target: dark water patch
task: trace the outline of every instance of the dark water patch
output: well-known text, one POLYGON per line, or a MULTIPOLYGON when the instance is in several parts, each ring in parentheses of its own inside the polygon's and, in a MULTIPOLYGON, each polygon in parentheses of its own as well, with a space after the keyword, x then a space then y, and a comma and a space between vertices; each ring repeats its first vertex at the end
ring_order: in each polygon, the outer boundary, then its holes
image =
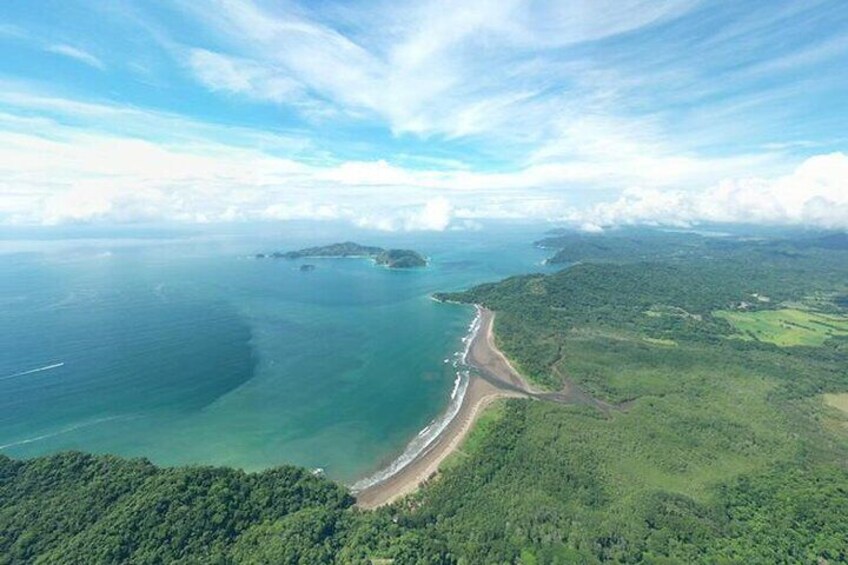
POLYGON ((50 429, 84 419, 100 418, 120 414, 143 414, 155 411, 185 412, 200 409, 243 384, 253 376, 256 360, 252 352, 250 327, 231 309, 222 303, 186 300, 166 304, 147 294, 130 293, 115 301, 104 297, 98 301, 38 312, 11 320, 2 337, 2 350, 14 353, 14 359, 4 359, 2 365, 7 372, 13 366, 21 372, 44 366, 46 360, 62 366, 0 381, 0 424, 4 443, 26 430, 50 429))

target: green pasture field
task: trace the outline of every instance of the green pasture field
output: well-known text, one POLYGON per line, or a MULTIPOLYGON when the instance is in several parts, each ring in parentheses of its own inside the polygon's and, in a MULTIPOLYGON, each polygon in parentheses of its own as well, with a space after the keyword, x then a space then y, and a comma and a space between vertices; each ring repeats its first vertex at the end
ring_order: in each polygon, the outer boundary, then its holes
POLYGON ((719 311, 713 314, 730 322, 737 330, 741 338, 773 343, 781 347, 800 346, 820 346, 831 337, 848 335, 848 317, 839 316, 792 308, 751 312, 731 311, 719 311))

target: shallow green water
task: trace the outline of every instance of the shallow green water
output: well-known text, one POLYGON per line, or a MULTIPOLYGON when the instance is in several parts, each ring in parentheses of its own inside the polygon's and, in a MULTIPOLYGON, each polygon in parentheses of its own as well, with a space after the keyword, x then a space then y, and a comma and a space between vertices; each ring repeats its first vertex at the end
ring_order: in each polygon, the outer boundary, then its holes
POLYGON ((225 464, 253 470, 284 463, 324 468, 329 476, 349 483, 389 462, 423 428, 447 406, 457 370, 445 361, 461 348, 473 309, 431 301, 429 294, 538 269, 545 254, 530 244, 543 230, 500 226, 475 232, 410 235, 358 232, 342 226, 300 225, 283 231, 266 227, 226 234, 119 234, 98 233, 87 239, 68 239, 68 234, 43 235, 35 242, 30 234, 4 234, 0 255, 0 452, 21 458, 70 448, 145 457, 161 464, 225 464), (414 248, 433 258, 430 267, 416 271, 389 271, 355 259, 315 259, 316 271, 299 272, 299 262, 250 259, 257 252, 331 242, 347 238, 366 244, 414 248))

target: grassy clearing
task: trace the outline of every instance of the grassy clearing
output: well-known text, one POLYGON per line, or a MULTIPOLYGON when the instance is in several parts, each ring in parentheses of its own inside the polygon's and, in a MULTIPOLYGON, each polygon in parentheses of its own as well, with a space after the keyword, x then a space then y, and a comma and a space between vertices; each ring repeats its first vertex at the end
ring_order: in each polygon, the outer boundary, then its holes
POLYGON ((460 446, 444 460, 440 466, 440 470, 450 469, 460 464, 461 462, 477 452, 481 443, 488 433, 504 415, 505 399, 499 399, 490 404, 480 415, 465 439, 460 446))
MULTIPOLYGON (((712 486, 731 477, 761 469, 773 462, 793 457, 795 448, 786 414, 775 409, 772 395, 778 386, 774 379, 743 366, 739 353, 683 344, 676 347, 647 348, 636 343, 598 339, 569 342, 564 349, 563 368, 586 389, 614 402, 637 398, 631 409, 600 420, 596 414, 552 408, 543 419, 561 420, 557 433, 569 450, 584 442, 604 470, 608 488, 614 489, 616 499, 627 500, 634 495, 659 490, 678 493, 705 502, 712 486)), ((532 430, 544 428, 540 421, 532 430)), ((533 405, 533 413, 544 409, 533 405)))
POLYGON ((848 317, 832 315, 798 309, 783 308, 785 309, 752 312, 718 311, 715 315, 730 322, 740 333, 737 337, 772 343, 782 347, 799 346, 821 346, 828 338, 848 335, 848 317))
POLYGON ((834 409, 831 414, 825 417, 823 424, 825 428, 833 432, 842 433, 848 431, 848 393, 838 393, 836 394, 823 394, 823 401, 825 406, 834 409))
POLYGON ((655 304, 648 310, 643 313, 647 316, 652 318, 671 317, 685 319, 701 320, 702 316, 698 314, 693 314, 679 307, 661 304, 655 304))
POLYGON ((848 416, 848 393, 840 393, 838 394, 827 394, 823 395, 825 404, 842 412, 848 416))
POLYGON ((669 347, 673 347, 677 346, 677 342, 675 340, 659 338, 644 337, 642 340, 650 344, 669 347))
POLYGON ((570 330, 567 339, 576 339, 580 340, 597 339, 602 339, 638 343, 663 347, 674 347, 678 346, 678 342, 673 339, 651 337, 632 332, 613 331, 606 328, 595 327, 589 328, 574 328, 570 330))

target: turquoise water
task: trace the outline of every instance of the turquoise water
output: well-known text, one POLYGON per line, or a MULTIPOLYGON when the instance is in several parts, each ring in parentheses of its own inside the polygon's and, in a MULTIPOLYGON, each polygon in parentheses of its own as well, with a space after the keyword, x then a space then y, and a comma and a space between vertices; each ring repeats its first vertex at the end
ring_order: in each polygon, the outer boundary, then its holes
POLYGON ((446 359, 461 348, 474 309, 435 303, 429 294, 539 269, 546 254, 530 245, 543 229, 499 226, 472 232, 404 235, 357 231, 345 226, 299 224, 285 228, 240 228, 238 232, 94 232, 90 231, 3 233, 0 257, 0 453, 21 458, 68 449, 146 457, 160 464, 222 464, 255 470, 284 463, 323 468, 330 477, 350 483, 392 461, 418 432, 446 408, 457 371, 446 359), (428 269, 392 272, 355 259, 312 260, 318 269, 300 273, 297 262, 253 259, 255 253, 346 239, 374 245, 416 248, 433 259, 428 269))

